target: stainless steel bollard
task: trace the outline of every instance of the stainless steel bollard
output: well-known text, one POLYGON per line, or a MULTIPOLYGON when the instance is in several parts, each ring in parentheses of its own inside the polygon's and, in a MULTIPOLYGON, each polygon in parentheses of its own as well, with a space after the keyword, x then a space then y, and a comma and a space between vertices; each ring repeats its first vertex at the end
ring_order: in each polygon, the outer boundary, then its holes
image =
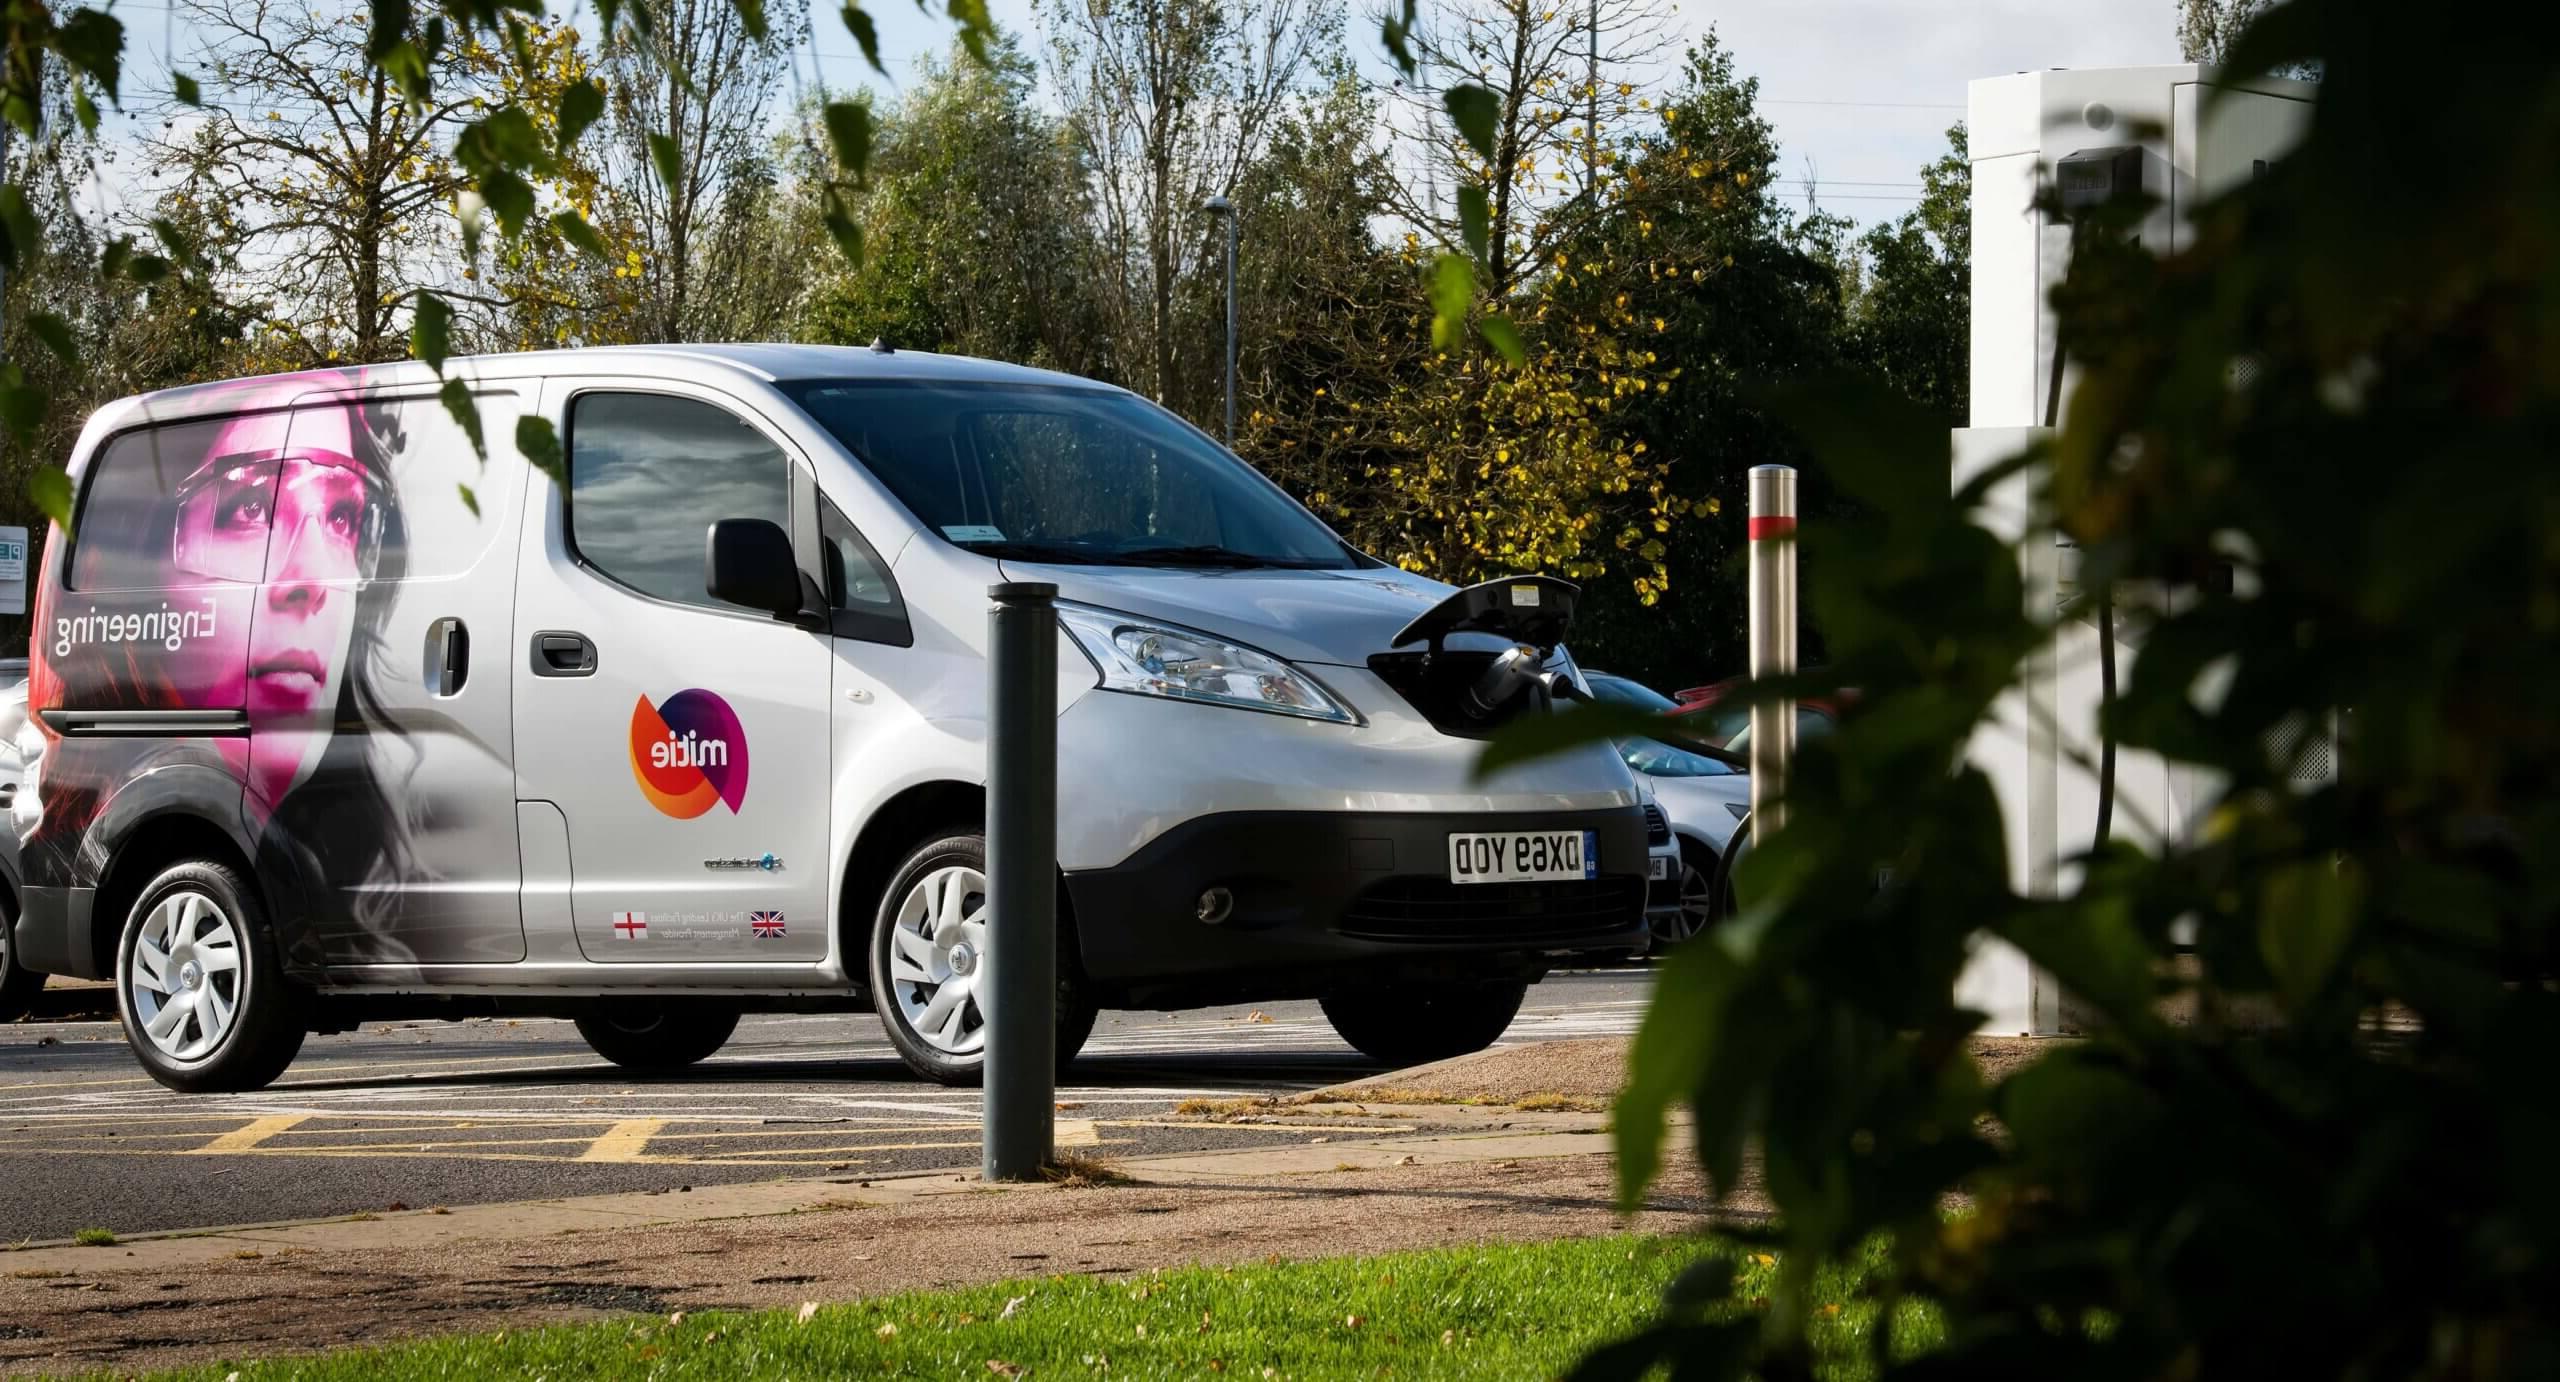
POLYGON ((988 806, 989 948, 980 996, 985 1021, 982 1174, 989 1181, 1037 1180, 1052 1155, 1057 994, 1056 915, 1056 747, 1058 626, 1054 584, 1023 582, 991 586, 987 802, 988 806))
MULTIPOLYGON (((1749 471, 1749 676, 1754 680, 1792 675, 1797 667, 1798 590, 1795 540, 1797 521, 1797 472, 1791 467, 1764 464, 1749 471)), ((1756 839, 1784 826, 1783 797, 1795 745, 1797 712, 1795 704, 1760 701, 1750 711, 1751 818, 1756 839)))

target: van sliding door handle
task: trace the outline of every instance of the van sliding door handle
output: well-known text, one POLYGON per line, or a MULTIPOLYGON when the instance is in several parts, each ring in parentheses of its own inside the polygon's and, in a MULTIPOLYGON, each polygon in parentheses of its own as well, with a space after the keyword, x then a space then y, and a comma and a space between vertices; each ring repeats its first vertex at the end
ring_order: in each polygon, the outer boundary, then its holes
POLYGON ((470 642, 467 628, 461 618, 447 617, 435 621, 431 628, 431 677, 437 697, 452 697, 462 690, 469 673, 470 642))
POLYGON ((594 644, 583 635, 575 632, 554 630, 535 633, 532 640, 531 670, 536 676, 559 677, 582 677, 592 675, 597 667, 597 651, 594 644))

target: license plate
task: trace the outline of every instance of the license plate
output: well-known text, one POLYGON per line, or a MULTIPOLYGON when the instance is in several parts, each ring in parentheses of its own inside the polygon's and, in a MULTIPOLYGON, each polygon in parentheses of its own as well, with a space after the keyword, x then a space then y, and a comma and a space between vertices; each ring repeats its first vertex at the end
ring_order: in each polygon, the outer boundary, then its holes
POLYGON ((1597 832, 1588 831, 1531 831, 1450 834, 1450 881, 1461 884, 1581 879, 1597 877, 1597 832))
POLYGON ((1666 881, 1670 876, 1670 859, 1662 856, 1652 856, 1649 860, 1649 878, 1654 881, 1666 881))

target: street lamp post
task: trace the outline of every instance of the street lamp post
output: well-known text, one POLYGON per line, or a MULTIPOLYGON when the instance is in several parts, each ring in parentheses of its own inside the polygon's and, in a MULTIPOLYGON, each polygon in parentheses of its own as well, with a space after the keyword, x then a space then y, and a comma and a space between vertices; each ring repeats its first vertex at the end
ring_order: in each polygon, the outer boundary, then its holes
POLYGON ((1224 409, 1225 441, 1232 450, 1236 440, 1238 317, 1236 270, 1238 227, 1233 205, 1227 197, 1221 195, 1210 198, 1204 207, 1210 214, 1223 219, 1226 227, 1224 409))

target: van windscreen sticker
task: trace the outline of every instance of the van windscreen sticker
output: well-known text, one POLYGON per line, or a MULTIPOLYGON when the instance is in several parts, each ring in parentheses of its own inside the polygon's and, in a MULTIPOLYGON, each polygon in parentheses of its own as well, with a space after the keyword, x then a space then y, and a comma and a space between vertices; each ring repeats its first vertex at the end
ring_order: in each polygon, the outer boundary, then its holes
POLYGON ((945 525, 940 529, 948 539, 956 543, 998 543, 1006 541, 1006 536, 1001 528, 989 525, 945 525))
POLYGON ((733 815, 741 810, 748 784, 749 762, 747 741, 737 715, 723 698, 708 690, 696 688, 679 691, 654 707, 645 695, 637 698, 628 731, 632 768, 644 797, 663 814, 679 819, 699 818, 716 803, 726 805, 733 815))

